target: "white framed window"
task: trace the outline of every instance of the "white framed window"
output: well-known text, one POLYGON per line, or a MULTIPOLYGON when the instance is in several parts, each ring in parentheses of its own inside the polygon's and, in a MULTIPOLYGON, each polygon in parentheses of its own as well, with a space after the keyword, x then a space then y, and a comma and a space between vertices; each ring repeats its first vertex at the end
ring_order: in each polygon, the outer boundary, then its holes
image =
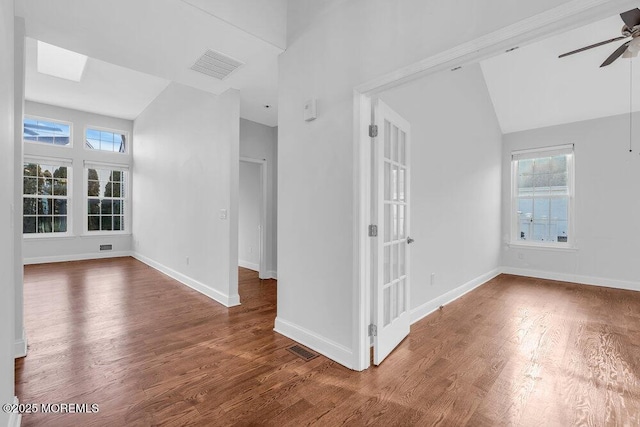
POLYGON ((85 148, 91 150, 95 150, 118 153, 127 153, 128 147, 128 136, 127 132, 91 126, 85 129, 85 148))
POLYGON ((71 207, 71 160, 32 158, 26 157, 23 164, 23 236, 40 237, 54 235, 58 236, 69 234, 71 223, 70 219, 71 207))
POLYGON ((85 177, 86 211, 85 232, 90 233, 125 233, 128 225, 129 199, 129 172, 127 166, 85 162, 85 177))
POLYGON ((574 237, 574 155, 573 144, 551 147, 512 152, 512 165, 511 244, 553 247, 573 247, 574 237))
POLYGON ((34 116, 25 116, 23 119, 23 139, 25 142, 32 143, 46 144, 55 146, 72 147, 72 124, 67 122, 50 119, 39 118, 34 116))

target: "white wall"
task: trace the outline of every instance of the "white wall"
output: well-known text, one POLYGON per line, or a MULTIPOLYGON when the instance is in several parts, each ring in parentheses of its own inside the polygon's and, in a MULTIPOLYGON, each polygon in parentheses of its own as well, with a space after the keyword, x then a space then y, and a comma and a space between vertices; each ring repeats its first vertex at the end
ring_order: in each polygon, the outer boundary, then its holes
POLYGON ((416 240, 410 247, 411 308, 421 315, 439 306, 430 302, 474 279, 496 270, 500 263, 501 190, 501 152, 502 136, 479 64, 474 64, 453 72, 447 71, 412 82, 383 93, 380 98, 411 123, 411 179, 410 236, 416 240), (435 281, 431 284, 431 273, 435 273, 435 281))
POLYGON ((503 249, 502 262, 511 272, 563 280, 640 290, 640 264, 637 259, 640 252, 640 198, 640 163, 638 133, 640 114, 634 113, 634 153, 629 153, 629 115, 622 115, 509 134, 504 136, 503 158, 503 249), (565 144, 575 143, 575 234, 576 250, 549 250, 509 247, 510 207, 510 154, 512 150, 565 144))
POLYGON ((49 262, 122 255, 131 251, 131 224, 127 225, 128 235, 88 235, 84 230, 85 226, 86 206, 83 192, 84 184, 84 160, 132 165, 132 157, 130 153, 110 153, 97 150, 86 150, 84 133, 87 126, 95 126, 128 132, 130 149, 135 143, 131 137, 133 133, 133 121, 116 118, 44 104, 27 101, 25 105, 25 115, 65 121, 73 123, 72 134, 73 144, 71 148, 32 143, 24 143, 24 155, 67 158, 73 160, 71 201, 72 217, 71 224, 73 235, 68 237, 49 236, 45 237, 24 237, 24 255, 25 263, 49 262), (114 250, 100 252, 99 248, 100 244, 112 244, 114 250))
POLYGON ((259 272, 260 254, 260 234, 259 230, 261 218, 262 203, 261 164, 241 161, 239 171, 239 238, 238 236, 239 251, 238 258, 240 266, 254 270, 259 272))
POLYGON ((277 274, 277 199, 278 195, 277 182, 278 173, 277 142, 277 127, 270 127, 248 120, 240 119, 240 156, 253 159, 266 159, 267 167, 267 228, 266 242, 267 246, 266 263, 268 272, 270 276, 275 278, 277 274))
POLYGON ((278 330, 325 353, 340 354, 341 363, 354 367, 352 350, 356 347, 354 304, 356 279, 353 219, 357 212, 354 197, 353 88, 362 83, 566 2, 561 0, 499 2, 487 0, 466 1, 380 0, 337 0, 325 2, 319 14, 314 0, 290 0, 288 14, 288 47, 279 60, 278 211, 278 317, 276 323, 278 330), (318 119, 312 122, 303 121, 303 105, 310 98, 318 99, 318 119), (287 331, 277 325, 287 323, 287 331))
MULTIPOLYGON (((10 0, 0 0, 0 270, 3 279, 0 284, 2 295, 0 299, 0 404, 12 403, 14 398, 14 302, 14 214, 14 115, 14 2, 10 0)), ((10 415, 0 410, 0 425, 5 426, 10 424, 10 415)))
POLYGON ((239 135, 239 93, 231 90, 217 96, 173 82, 136 120, 134 124, 133 215, 133 235, 135 256, 175 278, 226 305, 238 304, 237 283, 237 266, 239 135), (226 210, 227 219, 220 219, 220 210, 226 210))

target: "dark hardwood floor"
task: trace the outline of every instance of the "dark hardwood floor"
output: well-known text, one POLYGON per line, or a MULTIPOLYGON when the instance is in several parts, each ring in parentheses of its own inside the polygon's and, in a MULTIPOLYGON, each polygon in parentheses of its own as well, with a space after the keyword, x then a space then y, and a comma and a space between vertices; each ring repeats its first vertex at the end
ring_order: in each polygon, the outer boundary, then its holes
POLYGON ((412 326, 411 333, 382 365, 358 374, 321 356, 306 363, 286 350, 294 342, 272 331, 276 310, 276 281, 259 281, 255 272, 240 269, 241 306, 228 309, 131 258, 26 266, 25 271, 25 320, 29 343, 29 356, 16 362, 16 391, 21 403, 99 403, 98 414, 24 414, 23 426, 270 425, 452 425, 486 426, 505 425, 546 426, 603 425, 640 426, 640 293, 502 275, 412 326))

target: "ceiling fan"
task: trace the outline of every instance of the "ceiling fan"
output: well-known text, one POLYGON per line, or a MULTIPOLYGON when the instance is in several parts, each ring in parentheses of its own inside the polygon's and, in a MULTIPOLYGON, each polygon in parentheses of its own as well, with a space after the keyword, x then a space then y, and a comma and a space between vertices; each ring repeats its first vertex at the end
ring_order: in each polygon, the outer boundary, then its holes
POLYGON ((617 37, 591 45, 569 52, 563 54, 558 57, 561 58, 588 50, 600 46, 631 37, 631 39, 624 43, 617 49, 602 63, 600 67, 604 67, 609 65, 622 56, 626 58, 636 57, 640 51, 640 9, 636 8, 619 14, 624 24, 621 31, 621 36, 617 37))

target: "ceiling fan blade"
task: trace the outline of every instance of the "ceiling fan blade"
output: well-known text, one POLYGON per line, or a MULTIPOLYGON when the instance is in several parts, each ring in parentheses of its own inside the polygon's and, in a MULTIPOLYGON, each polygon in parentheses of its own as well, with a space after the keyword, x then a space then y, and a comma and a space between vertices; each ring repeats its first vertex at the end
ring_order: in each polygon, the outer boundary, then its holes
POLYGON ((604 41, 591 45, 572 51, 559 55, 559 58, 561 58, 578 53, 597 47, 627 38, 627 37, 623 36, 619 36, 619 37, 614 38, 604 41))
POLYGON ((609 65, 615 61, 617 59, 624 53, 631 42, 630 40, 622 45, 615 51, 602 63, 600 67, 604 67, 609 65))
POLYGON ((630 31, 634 27, 640 24, 640 9, 636 8, 622 13, 619 15, 627 27, 630 31))

